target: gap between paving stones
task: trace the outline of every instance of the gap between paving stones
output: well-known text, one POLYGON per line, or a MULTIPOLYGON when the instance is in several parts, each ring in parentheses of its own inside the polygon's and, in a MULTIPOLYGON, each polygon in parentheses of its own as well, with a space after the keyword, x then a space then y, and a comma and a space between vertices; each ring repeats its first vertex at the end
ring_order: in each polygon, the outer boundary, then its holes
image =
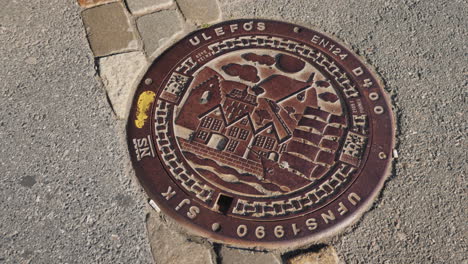
POLYGON ((168 47, 167 42, 183 33, 188 33, 196 29, 198 25, 218 22, 222 18, 217 0, 203 0, 199 2, 200 6, 194 7, 195 13, 191 9, 189 3, 182 1, 181 3, 187 14, 180 13, 178 2, 170 0, 143 1, 137 0, 116 1, 112 0, 78 0, 79 5, 85 8, 82 12, 83 21, 87 32, 87 36, 92 50, 95 56, 96 69, 103 83, 110 104, 113 111, 118 119, 124 119, 126 110, 127 102, 131 99, 133 86, 139 73, 151 63, 152 59, 147 60, 146 65, 137 62, 142 60, 141 51, 148 58, 155 58, 154 53, 159 54, 161 49, 168 47), (207 16, 198 9, 203 6, 212 6, 211 16, 207 16), (109 16, 108 12, 115 13, 116 22, 111 17, 107 19, 109 23, 99 23, 102 17, 109 16), (133 33, 131 40, 124 30, 125 26, 133 33), (157 23, 161 21, 165 23, 157 23))
POLYGON ((133 51, 141 49, 140 44, 135 27, 130 19, 128 11, 121 2, 114 2, 97 6, 96 6, 83 10, 81 14, 86 31, 89 43, 95 57, 100 57, 125 52, 133 51))
MULTIPOLYGON (((149 200, 147 206, 147 226, 149 222, 157 222, 158 225, 151 224, 147 231, 150 235, 151 247, 153 248, 160 243, 172 243, 171 241, 161 240, 157 238, 151 239, 152 229, 157 227, 165 232, 169 232, 176 233, 176 236, 185 238, 186 242, 198 244, 201 248, 208 249, 211 253, 211 260, 213 264, 235 264, 239 263, 258 264, 339 264, 340 260, 333 245, 321 244, 308 245, 302 248, 291 250, 264 250, 252 248, 239 248, 212 242, 204 238, 194 236, 190 234, 176 222, 162 214, 158 206, 149 200)), ((131 173, 133 178, 137 179, 132 169, 131 173)), ((156 260, 158 254, 153 251, 156 260)), ((191 259, 192 262, 185 263, 199 263, 191 259)))
POLYGON ((164 10, 175 9, 173 10, 177 9, 177 4, 172 0, 167 1, 159 0, 153 1, 155 0, 126 0, 125 3, 128 9, 134 17, 138 17, 153 13, 164 10), (153 2, 157 2, 159 4, 149 4, 153 2))
POLYGON ((163 10, 153 13, 142 16, 136 19, 136 24, 141 37, 143 42, 144 51, 148 55, 152 54, 172 36, 183 29, 183 21, 181 16, 177 10, 173 9, 169 10, 163 10), (157 38, 153 37, 157 35, 157 38))
MULTIPOLYGON (((333 246, 324 244, 313 245, 306 248, 283 252, 279 251, 271 251, 242 248, 238 248, 211 242, 203 238, 190 235, 177 223, 163 214, 148 203, 147 210, 147 231, 150 239, 152 252, 156 262, 163 260, 167 261, 168 259, 187 260, 186 262, 166 262, 169 263, 204 263, 206 262, 198 262, 202 259, 207 261, 208 257, 205 254, 211 254, 210 261, 205 263, 221 264, 235 264, 239 263, 258 264, 339 264, 339 259, 333 246), (197 248, 198 251, 190 257, 185 257, 172 250, 161 250, 159 245, 179 247, 188 249, 197 248), (169 233, 172 240, 165 239, 169 233), (160 232, 155 232, 156 229, 160 232), (188 244, 195 244, 191 246, 188 244)), ((161 263, 167 263, 162 261, 161 263)))
POLYGON ((181 229, 176 227, 171 220, 167 219, 162 215, 154 211, 148 205, 147 212, 146 224, 151 250, 155 263, 182 263, 205 264, 216 264, 211 244, 201 241, 194 241, 187 235, 177 231, 181 229))

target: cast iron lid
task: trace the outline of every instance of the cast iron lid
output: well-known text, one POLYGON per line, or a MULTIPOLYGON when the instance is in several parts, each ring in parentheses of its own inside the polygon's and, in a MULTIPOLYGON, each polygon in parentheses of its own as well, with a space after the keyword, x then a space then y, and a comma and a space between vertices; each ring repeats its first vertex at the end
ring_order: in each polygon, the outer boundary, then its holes
POLYGON ((239 246, 272 248, 297 246, 317 241, 331 235, 354 221, 368 208, 382 186, 391 166, 391 155, 394 143, 394 122, 390 104, 381 83, 367 66, 350 50, 327 35, 301 26, 270 20, 235 20, 221 23, 192 33, 169 48, 154 61, 137 88, 129 115, 127 130, 129 150, 136 174, 150 198, 158 204, 162 211, 196 234, 216 241, 239 246))

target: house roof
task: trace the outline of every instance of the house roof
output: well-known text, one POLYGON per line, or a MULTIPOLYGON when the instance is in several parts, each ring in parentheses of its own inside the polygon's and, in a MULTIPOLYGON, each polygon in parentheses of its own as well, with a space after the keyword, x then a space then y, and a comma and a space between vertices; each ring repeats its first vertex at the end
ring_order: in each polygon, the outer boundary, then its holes
POLYGON ((257 86, 261 87, 265 91, 264 97, 277 102, 281 101, 305 90, 311 86, 311 83, 301 81, 282 75, 272 75, 267 78, 259 84, 257 86))
POLYGON ((199 115, 198 117, 201 119, 206 116, 211 115, 209 114, 216 112, 214 111, 219 110, 221 114, 221 118, 226 126, 227 124, 227 120, 225 116, 224 112, 221 106, 222 105, 218 105, 213 108, 199 115))
POLYGON ((225 127, 230 127, 234 125, 239 122, 240 122, 244 119, 247 118, 250 128, 253 133, 255 133, 255 130, 253 125, 253 121, 251 119, 249 114, 247 113, 243 115, 235 120, 230 124, 225 127))
POLYGON ((233 98, 250 104, 255 105, 257 100, 256 96, 252 94, 249 94, 246 90, 232 89, 228 95, 227 93, 227 97, 233 98))

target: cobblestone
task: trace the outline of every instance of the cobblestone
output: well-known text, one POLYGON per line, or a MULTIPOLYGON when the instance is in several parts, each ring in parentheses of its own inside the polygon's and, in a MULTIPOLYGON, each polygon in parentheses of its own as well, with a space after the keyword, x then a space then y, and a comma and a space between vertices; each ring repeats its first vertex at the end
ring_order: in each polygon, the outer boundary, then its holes
POLYGON ((163 7, 171 5, 173 2, 173 0, 126 0, 127 5, 132 14, 138 14, 142 13, 149 12, 154 9, 159 7, 163 7))
POLYGON ((170 37, 180 30, 181 30, 181 25, 178 12, 175 10, 166 10, 143 16, 137 19, 137 26, 141 36, 143 40, 145 50, 147 55, 151 55, 154 51, 170 37))
POLYGON ((185 263, 196 264, 213 264, 213 258, 210 249, 206 246, 189 240, 184 236, 175 232, 175 228, 168 227, 162 218, 152 209, 152 208, 148 208, 150 212, 147 218, 147 227, 152 253, 156 264, 174 263, 181 264, 185 263))
POLYGON ((92 50, 95 56, 99 57, 122 52, 136 50, 138 47, 138 43, 136 33, 127 15, 123 4, 118 2, 103 5, 84 10, 82 13, 83 22, 85 26, 89 42, 92 50))
POLYGON ((117 0, 78 0, 78 4, 82 7, 87 8, 103 4, 113 2, 119 1, 117 0))
POLYGON ((232 248, 226 247, 222 247, 219 254, 222 260, 222 264, 237 264, 241 263, 250 264, 280 264, 279 258, 275 257, 275 255, 271 253, 256 252, 252 251, 232 248))
POLYGON ((328 246, 321 249, 317 252, 312 252, 299 255, 292 258, 287 261, 287 264, 338 264, 339 260, 337 254, 335 250, 332 246, 328 246))
POLYGON ((143 52, 130 52, 101 58, 99 61, 100 75, 111 103, 115 113, 120 120, 125 118, 126 107, 132 92, 132 86, 135 82, 138 75, 141 70, 147 63, 146 58, 143 52))
POLYGON ((197 0, 195 5, 193 0, 177 0, 178 5, 185 18, 189 21, 198 25, 210 23, 215 21, 220 18, 220 12, 218 4, 216 0, 197 0))

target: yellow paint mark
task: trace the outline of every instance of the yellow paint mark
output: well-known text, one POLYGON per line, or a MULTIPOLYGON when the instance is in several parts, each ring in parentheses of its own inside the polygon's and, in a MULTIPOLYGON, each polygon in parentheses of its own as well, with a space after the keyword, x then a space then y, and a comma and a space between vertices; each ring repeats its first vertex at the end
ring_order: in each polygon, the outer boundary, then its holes
POLYGON ((145 124, 145 123, 148 118, 148 112, 151 104, 154 102, 156 94, 154 92, 150 91, 146 91, 142 93, 141 93, 138 99, 136 117, 135 124, 137 128, 142 128, 145 124))

